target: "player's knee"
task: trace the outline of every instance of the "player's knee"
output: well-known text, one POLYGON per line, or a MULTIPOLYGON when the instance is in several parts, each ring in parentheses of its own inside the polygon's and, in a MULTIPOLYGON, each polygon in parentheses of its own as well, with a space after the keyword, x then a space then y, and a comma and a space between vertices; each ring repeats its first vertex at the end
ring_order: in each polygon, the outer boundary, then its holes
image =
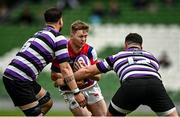
POLYGON ((43 96, 45 97, 42 97, 39 101, 39 105, 42 105, 40 106, 44 105, 48 106, 50 109, 52 107, 53 103, 51 100, 50 93, 49 92, 45 92, 47 93, 43 96))
POLYGON ((41 112, 42 114, 41 109, 39 105, 36 106, 26 110, 23 110, 24 114, 27 116, 37 116, 41 114, 41 112))

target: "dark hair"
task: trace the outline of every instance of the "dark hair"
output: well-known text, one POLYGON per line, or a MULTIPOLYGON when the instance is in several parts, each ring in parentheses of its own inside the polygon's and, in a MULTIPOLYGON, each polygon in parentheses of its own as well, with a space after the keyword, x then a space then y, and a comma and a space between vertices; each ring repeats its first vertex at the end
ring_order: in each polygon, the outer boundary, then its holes
POLYGON ((58 9, 54 7, 52 8, 51 8, 45 11, 44 16, 44 18, 46 22, 55 23, 62 17, 62 12, 58 9))
POLYGON ((130 33, 126 36, 125 41, 125 42, 130 43, 136 43, 142 45, 143 41, 142 37, 138 34, 136 33, 130 33))

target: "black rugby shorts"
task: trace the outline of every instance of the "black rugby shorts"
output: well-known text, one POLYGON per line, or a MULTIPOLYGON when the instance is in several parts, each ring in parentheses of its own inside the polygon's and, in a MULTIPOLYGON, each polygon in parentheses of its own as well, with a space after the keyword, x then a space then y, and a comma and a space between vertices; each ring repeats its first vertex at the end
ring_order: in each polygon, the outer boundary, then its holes
POLYGON ((109 109, 110 112, 114 115, 121 115, 121 113, 127 114, 128 113, 133 111, 138 108, 138 106, 142 104, 145 105, 149 106, 154 112, 165 112, 175 107, 172 101, 168 95, 162 83, 162 81, 157 78, 140 78, 136 79, 134 78, 130 78, 128 79, 122 83, 121 87, 117 90, 116 94, 113 96, 112 101, 113 104, 110 104, 109 109))
POLYGON ((15 106, 22 106, 35 101, 37 100, 36 97, 36 96, 39 92, 41 90, 41 86, 35 81, 25 81, 17 80, 13 80, 3 77, 3 81, 6 89, 8 93, 13 101, 15 106))

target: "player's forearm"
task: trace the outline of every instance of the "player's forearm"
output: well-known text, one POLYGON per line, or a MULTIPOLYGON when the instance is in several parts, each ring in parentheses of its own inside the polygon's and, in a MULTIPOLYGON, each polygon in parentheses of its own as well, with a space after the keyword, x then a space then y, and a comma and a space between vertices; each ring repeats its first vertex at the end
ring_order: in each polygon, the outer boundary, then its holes
POLYGON ((93 77, 92 73, 87 73, 89 72, 81 70, 77 73, 75 72, 74 74, 76 81, 80 81, 86 79, 90 79, 94 80, 99 81, 101 77, 101 74, 95 75, 93 77), (84 75, 81 75, 82 74, 84 75))
POLYGON ((74 72, 74 76, 76 80, 76 81, 80 81, 85 79, 91 76, 90 72, 89 72, 84 68, 82 69, 77 70, 79 71, 74 72))
POLYGON ((68 85, 71 90, 73 90, 77 88, 77 86, 74 76, 73 72, 69 64, 65 64, 67 65, 60 65, 60 67, 62 75, 63 76, 66 83, 68 85))
POLYGON ((96 66, 97 65, 93 65, 85 67, 81 69, 80 69, 74 73, 74 75, 77 81, 78 80, 83 80, 87 78, 93 79, 95 75, 99 74, 100 73, 96 66))

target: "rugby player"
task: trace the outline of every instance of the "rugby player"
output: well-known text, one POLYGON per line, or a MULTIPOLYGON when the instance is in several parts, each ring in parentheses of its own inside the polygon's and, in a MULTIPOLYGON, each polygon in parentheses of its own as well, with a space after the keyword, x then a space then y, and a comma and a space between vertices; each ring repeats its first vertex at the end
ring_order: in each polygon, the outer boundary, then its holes
POLYGON ((142 49, 142 45, 143 41, 142 37, 136 33, 131 33, 126 36, 125 41, 125 50, 111 56, 109 56, 102 61, 96 64, 79 69, 78 71, 74 73, 76 79, 79 80, 85 79, 100 73, 105 73, 113 69, 119 77, 119 79, 121 86, 117 91, 110 102, 109 109, 108 107, 107 115, 120 116, 124 116, 138 108, 141 104, 149 106, 158 116, 178 116, 175 105, 174 104, 168 95, 164 86, 161 79, 161 76, 158 71, 159 67, 158 60, 150 53, 142 49))
POLYGON ((5 87, 7 91, 14 103, 14 105, 19 107, 23 111, 26 116, 41 116, 46 114, 52 106, 53 104, 52 100, 49 93, 42 87, 38 84, 36 80, 39 74, 47 64, 49 64, 55 57, 56 59, 62 74, 67 84, 72 92, 76 94, 75 98, 79 105, 85 107, 86 101, 84 95, 80 92, 74 79, 74 76, 71 68, 68 62, 70 58, 68 53, 67 46, 67 40, 64 36, 59 33, 63 25, 62 13, 56 8, 51 8, 46 10, 44 14, 46 25, 43 29, 37 32, 30 38, 26 42, 21 49, 7 67, 4 72, 3 76, 3 80, 5 87))
MULTIPOLYGON (((101 90, 97 82, 100 78, 100 74, 98 75, 92 76, 92 79, 88 79, 79 81, 77 81, 78 86, 82 92, 85 96, 87 100, 87 104, 85 108, 80 107, 76 100, 75 101, 74 96, 73 94, 67 86, 67 85, 61 86, 65 83, 61 83, 60 90, 61 94, 64 96, 65 100, 67 100, 69 104, 69 108, 75 117, 76 116, 105 116, 107 110, 105 101, 101 93, 101 90)), ((86 55, 90 61, 90 64, 94 64, 97 63, 97 54, 95 48, 86 43, 89 29, 89 25, 84 22, 78 20, 74 22, 73 22, 71 26, 70 37, 68 43, 68 50, 70 57, 71 60, 70 63, 73 69, 73 65, 75 58, 82 55, 86 55)), ((51 65, 52 75, 51 74, 53 80, 59 79, 55 82, 61 82, 63 81, 63 77, 61 77, 60 73, 59 66, 55 60, 54 59, 52 66, 51 65)), ((78 70, 80 68, 77 66, 75 66, 74 71, 78 70)))

